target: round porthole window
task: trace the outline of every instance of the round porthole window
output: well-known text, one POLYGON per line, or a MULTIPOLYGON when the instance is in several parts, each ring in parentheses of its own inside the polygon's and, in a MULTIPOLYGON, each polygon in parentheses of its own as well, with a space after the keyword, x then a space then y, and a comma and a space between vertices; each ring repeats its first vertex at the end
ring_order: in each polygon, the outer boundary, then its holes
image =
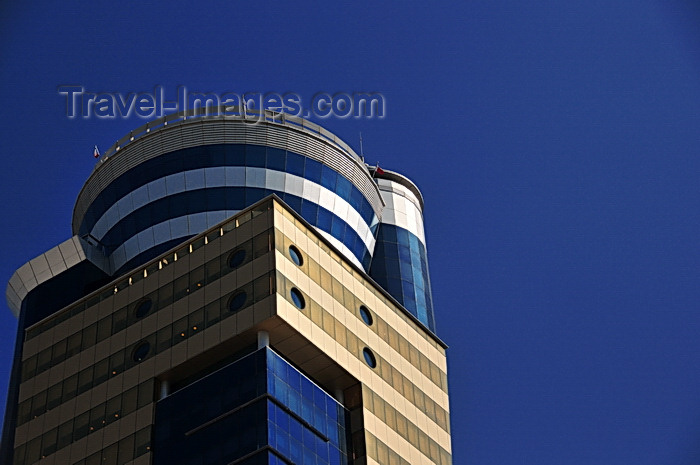
POLYGON ((247 299, 247 295, 245 291, 241 291, 234 294, 231 298, 229 302, 229 310, 233 312, 241 309, 245 304, 247 299))
POLYGON ((305 307, 305 300, 301 292, 296 288, 292 288, 290 292, 291 296, 293 302, 297 308, 302 309, 305 307))
POLYGON ((142 318, 146 316, 151 310, 153 304, 151 299, 147 298, 148 299, 144 299, 138 303, 134 311, 134 316, 137 318, 142 318))
POLYGON ((365 361, 370 368, 375 368, 377 364, 376 359, 374 355, 370 349, 365 347, 363 350, 363 354, 365 361))
POLYGON ((296 265, 301 266, 303 263, 303 257, 301 253, 295 246, 291 245, 289 248, 289 254, 292 260, 296 265))
POLYGON ((134 362, 139 362, 145 359, 149 355, 150 349, 150 344, 145 341, 138 344, 134 349, 132 353, 132 358, 134 362))
POLYGON ((373 318, 368 308, 363 305, 361 305, 359 309, 360 314, 363 321, 370 327, 373 323, 373 318))
POLYGON ((244 262, 246 257, 246 253, 245 249, 240 249, 233 251, 229 257, 228 262, 230 268, 234 269, 240 267, 244 262))

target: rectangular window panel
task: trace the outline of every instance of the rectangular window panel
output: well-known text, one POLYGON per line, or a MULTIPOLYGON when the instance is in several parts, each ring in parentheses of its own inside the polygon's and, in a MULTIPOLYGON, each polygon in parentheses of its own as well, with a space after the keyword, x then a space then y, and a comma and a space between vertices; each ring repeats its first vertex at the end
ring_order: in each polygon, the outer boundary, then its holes
POLYGON ((78 395, 91 389, 93 382, 93 377, 94 367, 88 367, 80 372, 78 375, 78 389, 77 393, 78 395))
POLYGON ((133 460, 134 456, 134 435, 132 435, 119 441, 118 446, 118 465, 123 465, 133 460))
POLYGON ((117 420, 121 417, 121 409, 122 395, 120 394, 107 401, 105 411, 105 416, 106 424, 109 424, 117 420))
POLYGON ((205 266, 201 266, 190 272, 189 280, 190 284, 190 292, 194 292, 204 286, 205 282, 205 266))
POLYGON ((270 249, 270 235, 267 231, 266 233, 260 234, 253 239, 253 258, 257 258, 267 253, 270 249))
POLYGON ((104 340, 111 336, 112 326, 112 316, 110 316, 103 318, 98 322, 97 335, 97 343, 104 340))
POLYGON ((171 347, 172 333, 172 328, 170 325, 161 329, 157 332, 156 339, 156 352, 160 353, 167 349, 171 347))
POLYGON ((57 444, 58 428, 54 428, 42 435, 42 457, 45 457, 53 453, 57 450, 57 444))
POLYGON ((221 305, 219 300, 215 300, 215 301, 211 303, 206 305, 205 310, 205 314, 206 326, 209 327, 220 321, 221 317, 221 305))
POLYGON ((104 359, 95 364, 94 371, 94 385, 98 385, 105 381, 109 378, 109 359, 104 359))
POLYGON ((37 363, 37 373, 43 372, 51 366, 51 357, 52 351, 51 346, 38 354, 37 363))
POLYGON ((124 307, 113 313, 112 318, 112 334, 115 334, 122 330, 126 328, 127 324, 127 316, 128 308, 124 307))
POLYGON ((85 465, 101 465, 102 459, 102 452, 98 451, 87 458, 85 462, 85 465))
POLYGON ((35 355, 26 360, 22 364, 22 381, 26 380, 34 376, 36 372, 37 361, 38 357, 35 355))
POLYGON ((184 317, 179 320, 173 324, 172 329, 172 344, 174 345, 180 342, 185 340, 188 334, 188 318, 184 317))
POLYGON ((46 409, 47 391, 43 391, 36 395, 32 399, 32 417, 35 418, 39 416, 44 413, 46 409))
POLYGON ((80 415, 75 418, 73 432, 73 441, 76 441, 83 437, 87 436, 89 429, 89 416, 90 412, 88 411, 80 415))
POLYGON ((211 283, 215 281, 220 278, 221 274, 220 261, 222 257, 217 257, 205 264, 206 272, 206 284, 211 283))
POLYGON ((72 442, 73 428, 73 421, 72 419, 59 426, 58 430, 57 443, 57 450, 67 446, 72 442))
POLYGON ((153 402, 154 398, 154 389, 153 380, 142 383, 138 387, 138 408, 143 407, 153 402))
POLYGON ((62 382, 52 386, 48 389, 47 394, 47 404, 46 406, 47 410, 51 410, 61 404, 62 388, 62 382))
POLYGON ((89 431, 91 432, 95 431, 103 427, 106 422, 105 415, 105 404, 103 403, 90 410, 89 431))
POLYGON ((135 433, 135 457, 138 457, 150 451, 150 428, 145 428, 135 433))
POLYGON ((66 358, 68 358, 80 352, 81 348, 82 333, 78 332, 68 337, 67 343, 66 358))
POLYGON ((161 287, 158 291, 158 302, 157 309, 161 309, 173 303, 173 292, 174 287, 172 282, 171 282, 161 287))
POLYGON ((138 393, 138 387, 134 387, 126 391, 122 396, 122 416, 126 416, 133 412, 137 409, 138 393))
POLYGON ((65 402, 75 396, 77 392, 78 379, 78 375, 76 374, 66 378, 63 383, 63 387, 62 402, 65 402))
POLYGON ((19 404, 17 418, 18 424, 22 424, 30 420, 31 416, 32 408, 31 410, 32 398, 26 400, 19 404))
POLYGON ((202 330, 204 326, 204 307, 191 313, 188 318, 188 324, 191 334, 194 334, 202 330))
POLYGON ((187 273, 174 281, 174 302, 186 296, 189 292, 189 279, 187 273))
POLYGON ((97 332, 97 323, 94 323, 83 330, 82 343, 82 351, 89 347, 93 346, 96 342, 97 332))
POLYGON ((53 365, 60 363, 65 360, 66 356, 67 346, 67 339, 62 339, 53 345, 52 360, 53 365))
POLYGON ((27 464, 32 464, 40 459, 41 453, 41 436, 40 436, 28 442, 26 449, 26 456, 25 454, 27 464))

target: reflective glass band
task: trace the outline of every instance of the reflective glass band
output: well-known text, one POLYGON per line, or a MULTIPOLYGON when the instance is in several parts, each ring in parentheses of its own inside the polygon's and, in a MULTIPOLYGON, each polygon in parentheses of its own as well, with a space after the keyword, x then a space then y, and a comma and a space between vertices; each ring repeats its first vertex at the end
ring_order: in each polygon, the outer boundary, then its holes
MULTIPOLYGON (((201 168, 216 167, 258 167, 292 174, 311 181, 325 187, 347 201, 361 216, 366 224, 371 225, 376 221, 376 216, 369 202, 349 180, 331 168, 316 161, 293 152, 263 146, 232 144, 219 144, 189 148, 168 153, 140 164, 116 179, 100 193, 88 208, 80 223, 79 235, 88 234, 107 210, 125 196, 152 181, 171 175, 201 168)), ((143 192, 147 196, 158 196, 157 192, 143 192)))
POLYGON ((435 333, 435 325, 430 281, 425 247, 418 237, 405 229, 389 224, 382 223, 380 226, 371 266, 369 273, 374 280, 395 298, 411 313, 435 333))

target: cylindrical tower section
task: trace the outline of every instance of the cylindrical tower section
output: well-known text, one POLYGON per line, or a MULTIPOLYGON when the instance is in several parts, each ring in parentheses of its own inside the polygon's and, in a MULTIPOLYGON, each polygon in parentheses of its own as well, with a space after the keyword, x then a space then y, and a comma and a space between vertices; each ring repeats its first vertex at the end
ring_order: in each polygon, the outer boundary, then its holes
POLYGON ((73 217, 73 231, 99 247, 109 259, 111 271, 116 274, 139 265, 190 237, 203 231, 270 194, 275 193, 314 226, 351 261, 367 271, 375 243, 375 235, 383 205, 378 189, 364 163, 345 143, 326 130, 305 120, 265 111, 266 118, 252 114, 207 116, 187 115, 170 115, 139 128, 108 151, 86 183, 77 200, 73 217))
POLYGON ((376 170, 375 177, 382 197, 385 203, 369 274, 373 279, 393 296, 412 314, 434 332, 435 326, 432 297, 427 259, 425 235, 423 223, 423 198, 416 185, 400 174, 386 170, 376 170))

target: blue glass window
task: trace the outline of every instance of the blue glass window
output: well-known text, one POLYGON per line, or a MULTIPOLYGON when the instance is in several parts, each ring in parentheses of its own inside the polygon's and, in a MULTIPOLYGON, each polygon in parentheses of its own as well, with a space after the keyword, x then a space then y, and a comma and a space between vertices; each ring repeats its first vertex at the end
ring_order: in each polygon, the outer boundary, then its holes
POLYGON ((298 249, 298 248, 293 245, 292 244, 289 248, 289 253, 290 257, 294 263, 298 266, 301 266, 303 263, 303 257, 301 253, 298 249))
POLYGON ((338 175, 334 170, 324 164, 322 167, 321 181, 321 185, 334 192, 335 192, 336 183, 338 175))
POLYGON ((264 189, 256 188, 246 188, 245 190, 246 206, 251 205, 263 199, 265 195, 264 189))
POLYGON ((352 186, 349 180, 347 180, 344 176, 340 175, 337 178, 336 193, 344 199, 350 199, 351 197, 352 186))
POLYGON ((267 155, 266 168, 284 172, 286 163, 286 151, 280 149, 268 147, 267 150, 267 155))
POLYGON ((371 314, 369 310, 363 305, 361 305, 359 309, 360 314, 363 321, 370 327, 373 323, 373 319, 371 314))
POLYGON ((284 194, 283 200, 294 210, 297 212, 301 212, 302 208, 302 199, 299 197, 289 194, 284 194))
POLYGON ((397 243, 397 228, 390 225, 382 225, 379 232, 379 237, 382 241, 390 243, 397 243))
POLYGON ((376 359, 374 355, 371 350, 365 347, 363 350, 363 354, 365 361, 370 368, 375 368, 377 364, 376 359))
POLYGON ((240 210, 245 208, 245 189, 241 188, 230 188, 225 190, 226 206, 226 210, 240 210))
POLYGON ((330 232, 332 226, 333 214, 325 208, 319 206, 318 217, 318 222, 317 227, 326 232, 330 232))
POLYGON ((250 167, 265 167, 266 161, 266 146, 247 145, 245 149, 245 166, 250 167))
MULTIPOLYGON (((225 148, 225 153, 226 165, 231 166, 245 166, 245 146, 236 144, 228 144, 224 146, 225 148)), ((174 170, 171 172, 176 172, 180 170, 174 170)))
POLYGON ((293 302, 297 308, 302 309, 304 309, 305 305, 305 300, 302 294, 298 289, 294 288, 292 288, 290 292, 291 297, 293 302))
POLYGON ((404 229, 390 224, 381 224, 369 274, 411 313, 432 330, 435 329, 425 247, 416 236, 404 229))
POLYGON ((313 202, 307 200, 303 200, 302 205, 301 214, 304 219, 313 225, 317 224, 319 206, 313 202))
POLYGON ((342 239, 344 236, 345 227, 345 223, 341 219, 336 216, 333 216, 331 226, 331 235, 336 238, 342 241, 342 239))
POLYGON ((287 156, 287 161, 286 172, 298 176, 303 177, 304 173, 304 163, 305 157, 288 151, 287 156))
POLYGON ((400 270, 400 274, 401 278, 412 283, 413 281, 413 268, 410 260, 406 261, 407 260, 399 260, 400 270))
POLYGON ((310 180, 320 185, 321 180, 322 164, 310 158, 305 158, 305 172, 304 174, 305 178, 310 180))
POLYGON ((226 152, 225 145, 212 145, 210 146, 206 146, 208 150, 210 163, 211 166, 224 166, 226 163, 226 152))
POLYGON ((410 249, 402 243, 399 243, 399 248, 398 246, 399 254, 399 259, 404 262, 410 263, 411 262, 411 258, 410 249))
POLYGON ((352 207, 362 215, 362 202, 364 198, 360 191, 356 187, 351 185, 351 191, 350 198, 349 202, 352 207))

